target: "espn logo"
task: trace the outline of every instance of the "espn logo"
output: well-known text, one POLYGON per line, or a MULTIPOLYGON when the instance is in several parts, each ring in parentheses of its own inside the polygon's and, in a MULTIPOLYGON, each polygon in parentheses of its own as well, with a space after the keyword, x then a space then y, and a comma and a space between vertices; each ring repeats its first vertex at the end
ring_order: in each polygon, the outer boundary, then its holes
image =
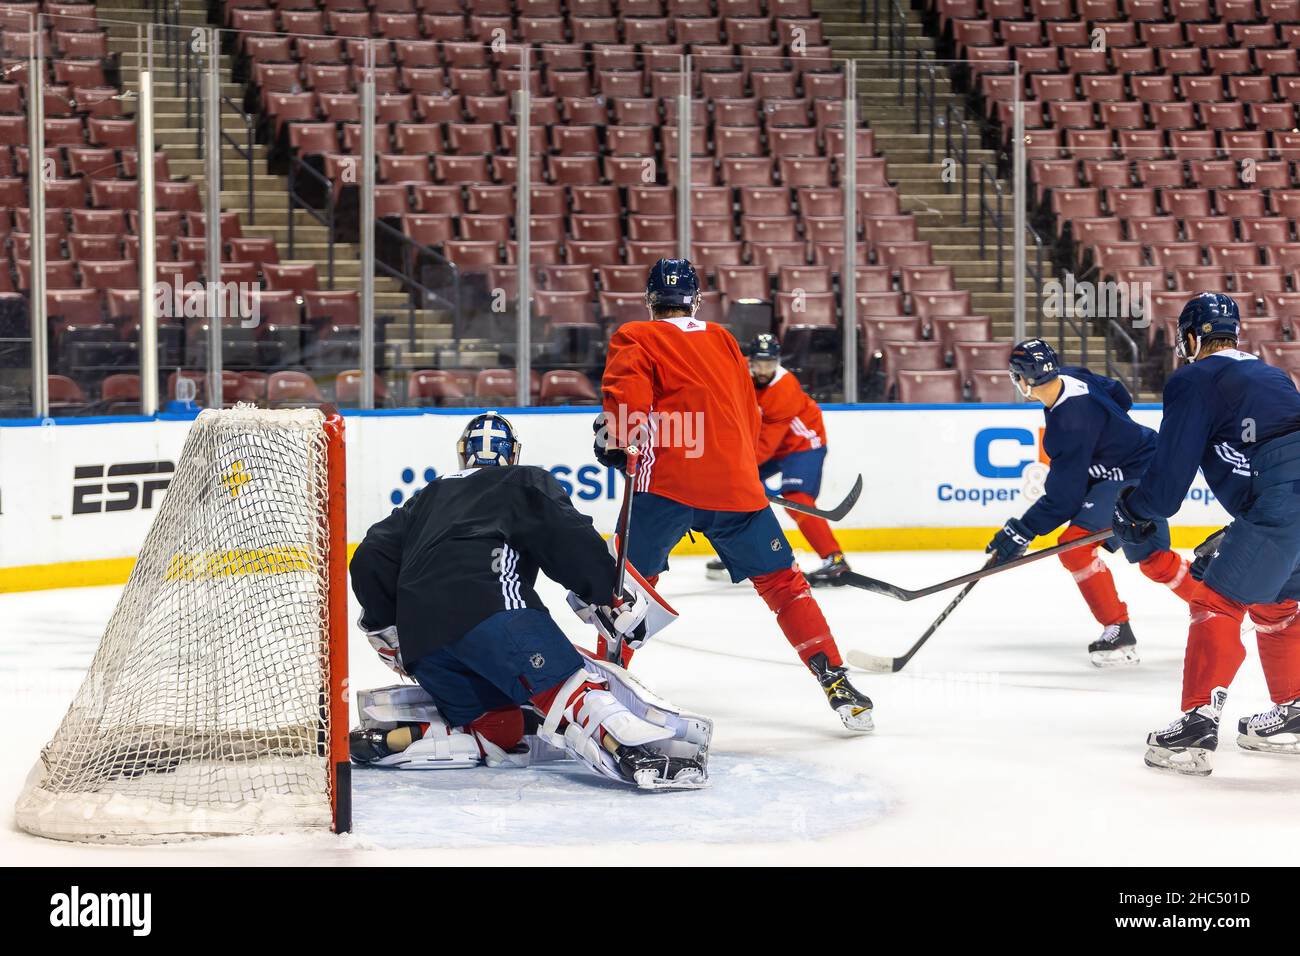
POLYGON ((168 488, 175 465, 170 461, 152 461, 76 466, 74 473, 72 512, 73 515, 152 509, 156 495, 168 488))

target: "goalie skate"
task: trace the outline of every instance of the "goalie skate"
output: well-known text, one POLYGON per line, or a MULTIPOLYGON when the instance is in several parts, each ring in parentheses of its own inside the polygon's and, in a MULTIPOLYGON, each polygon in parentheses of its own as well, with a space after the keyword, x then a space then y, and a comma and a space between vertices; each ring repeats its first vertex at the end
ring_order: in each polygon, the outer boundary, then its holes
POLYGON ((1300 697, 1288 703, 1275 705, 1270 710, 1239 721, 1237 743, 1240 748, 1259 752, 1300 754, 1300 697))

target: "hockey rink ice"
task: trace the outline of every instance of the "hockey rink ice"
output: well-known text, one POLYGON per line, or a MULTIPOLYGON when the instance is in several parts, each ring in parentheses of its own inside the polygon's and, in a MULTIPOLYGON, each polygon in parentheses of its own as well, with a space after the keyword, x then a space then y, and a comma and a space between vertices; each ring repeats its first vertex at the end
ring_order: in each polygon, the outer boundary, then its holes
MULTIPOLYGON (((1143 767, 1144 735, 1176 717, 1186 624, 1186 605, 1115 556, 1108 558, 1128 605, 1143 661, 1138 666, 1098 671, 1089 664, 1085 646, 1100 633, 1066 571, 1052 559, 981 582, 902 674, 853 676, 875 702, 877 731, 866 737, 845 732, 751 588, 706 580, 703 558, 677 558, 659 586, 682 618, 638 654, 632 669, 655 693, 716 720, 708 791, 642 794, 598 779, 565 762, 526 770, 394 771, 354 769, 355 830, 350 836, 308 835, 227 838, 152 848, 97 847, 46 841, 15 830, 11 810, 23 779, 69 704, 121 589, 113 587, 0 595, 0 796, 5 816, 0 857, 10 864, 678 864, 1161 864, 1165 865, 1276 864, 1280 849, 1300 842, 1300 757, 1249 753, 1235 747, 1236 720, 1269 706, 1251 632, 1244 633, 1248 657, 1230 693, 1214 773, 1208 779, 1165 774, 1143 767)), ((906 604, 849 588, 816 591, 842 648, 901 655, 957 591, 906 604)), ((849 556, 854 568, 909 588, 979 568, 984 556, 972 552, 876 553, 849 556)), ((355 629, 350 663, 353 688, 394 683, 355 629)), ((539 589, 567 633, 585 637, 555 586, 539 579, 539 589)))

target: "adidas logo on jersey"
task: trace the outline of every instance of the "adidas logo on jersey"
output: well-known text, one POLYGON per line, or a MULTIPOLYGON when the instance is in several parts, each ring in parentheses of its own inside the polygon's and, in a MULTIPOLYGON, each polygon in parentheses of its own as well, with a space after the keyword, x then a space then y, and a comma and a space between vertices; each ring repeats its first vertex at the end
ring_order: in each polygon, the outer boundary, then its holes
POLYGON ((1230 465, 1234 474, 1250 477, 1251 473, 1248 456, 1233 448, 1227 441, 1214 446, 1214 450, 1221 460, 1230 465))

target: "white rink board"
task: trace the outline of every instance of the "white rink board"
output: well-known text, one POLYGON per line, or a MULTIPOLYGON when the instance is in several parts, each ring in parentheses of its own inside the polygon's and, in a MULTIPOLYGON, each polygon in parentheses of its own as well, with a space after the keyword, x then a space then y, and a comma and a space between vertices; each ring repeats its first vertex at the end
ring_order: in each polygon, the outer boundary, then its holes
MULTIPOLYGON (((861 499, 839 528, 849 530, 992 528, 1027 506, 1042 473, 1039 442, 1043 416, 1039 407, 977 406, 834 407, 826 411, 829 452, 821 501, 837 503, 860 472, 866 481, 861 499)), ((175 461, 190 422, 158 420, 0 427, 0 568, 128 558, 136 554, 159 502, 167 472, 132 466, 175 461), (77 478, 78 471, 102 470, 108 477, 77 478), (112 477, 113 466, 129 474, 112 477)), ((472 411, 347 415, 349 541, 359 541, 367 527, 426 482, 427 476, 455 469, 455 440, 472 411)), ((523 442, 523 462, 548 468, 570 490, 576 507, 592 516, 601 532, 612 530, 621 488, 617 475, 595 463, 591 454, 593 408, 509 412, 523 442)), ((1174 526, 1219 526, 1229 520, 1198 477, 1174 526)), ((1151 427, 1159 426, 1159 407, 1141 407, 1133 416, 1151 427)))

